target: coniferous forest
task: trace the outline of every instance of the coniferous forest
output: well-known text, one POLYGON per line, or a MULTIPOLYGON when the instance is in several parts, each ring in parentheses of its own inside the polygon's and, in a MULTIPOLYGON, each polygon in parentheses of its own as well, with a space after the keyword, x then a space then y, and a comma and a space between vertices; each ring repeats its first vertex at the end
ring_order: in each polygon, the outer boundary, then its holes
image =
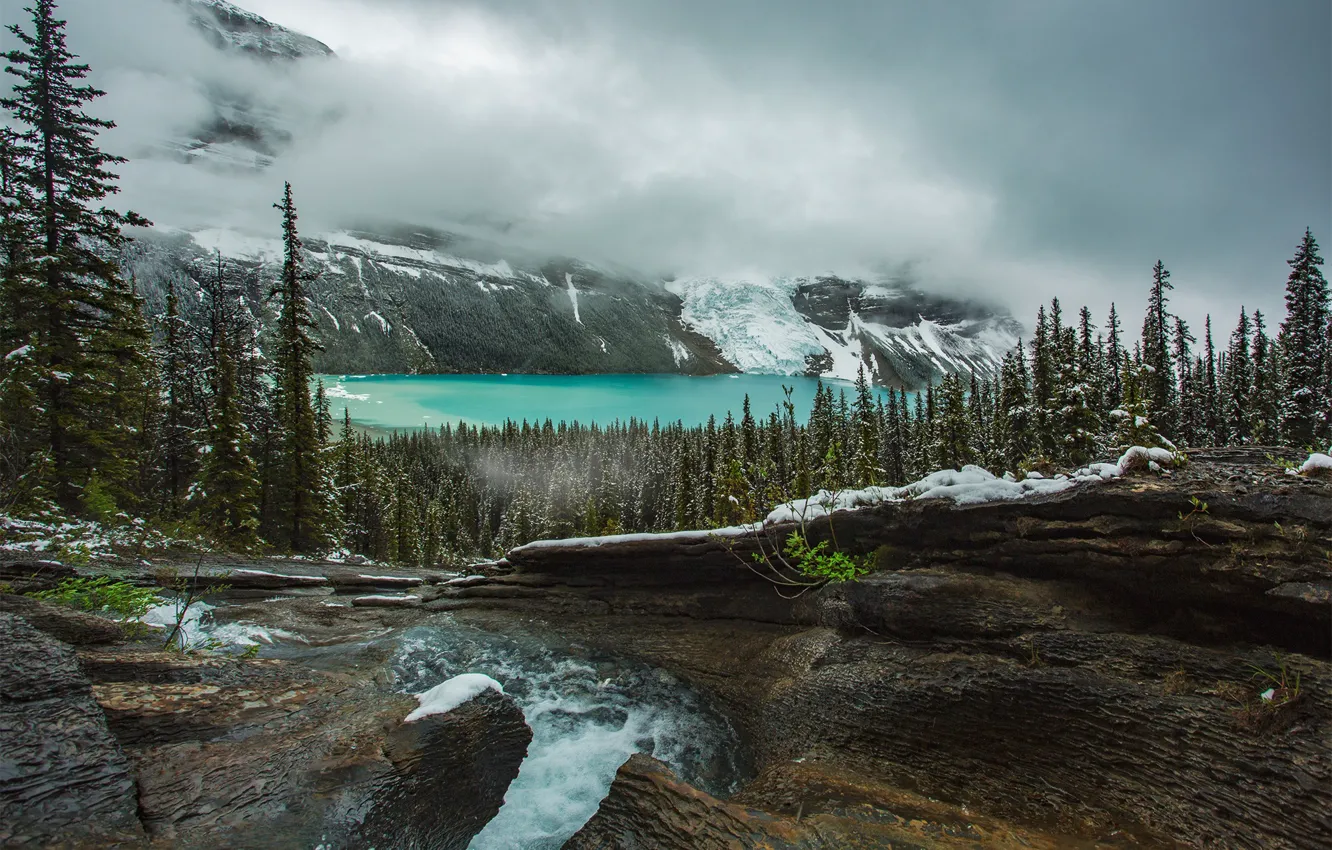
POLYGON ((20 520, 147 524, 179 537, 199 537, 225 550, 321 553, 339 550, 407 564, 457 563, 538 538, 723 526, 761 517, 773 504, 826 488, 905 484, 934 470, 976 464, 995 472, 1072 469, 1130 446, 1282 445, 1325 449, 1332 437, 1332 309, 1317 242, 1309 230, 1299 237, 1286 276, 1285 316, 1246 312, 1194 328, 1170 310, 1171 274, 1159 260, 1143 278, 1148 307, 1142 319, 1068 309, 1056 299, 1037 313, 1031 338, 1007 356, 998 374, 951 375, 920 393, 874 394, 864 374, 852 389, 820 388, 813 410, 751 410, 694 428, 675 423, 508 423, 499 427, 457 426, 372 439, 331 408, 312 369, 320 344, 306 294, 311 279, 301 242, 295 196, 289 184, 273 206, 286 251, 280 277, 266 297, 272 312, 257 316, 238 294, 250 283, 220 255, 198 273, 205 297, 187 311, 170 289, 163 316, 146 316, 133 279, 122 277, 118 260, 131 228, 149 225, 143 216, 110 208, 121 158, 100 151, 96 134, 111 125, 84 110, 103 93, 83 83, 89 69, 70 52, 50 0, 35 0, 32 22, 11 27, 23 46, 4 57, 17 83, 1 104, 13 118, 0 141, 0 512, 20 520))

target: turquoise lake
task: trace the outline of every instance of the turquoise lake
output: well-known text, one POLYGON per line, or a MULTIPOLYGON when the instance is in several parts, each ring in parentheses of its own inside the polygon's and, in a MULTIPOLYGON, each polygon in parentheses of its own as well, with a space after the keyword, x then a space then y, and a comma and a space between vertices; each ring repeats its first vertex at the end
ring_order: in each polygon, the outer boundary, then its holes
MULTIPOLYGON (((749 395, 754 416, 765 418, 783 399, 783 385, 792 387, 797 419, 804 421, 811 408, 817 381, 811 378, 764 375, 685 376, 625 374, 603 375, 495 375, 322 375, 335 421, 341 419, 345 407, 356 424, 369 428, 387 430, 435 427, 446 423, 501 424, 506 420, 561 421, 604 424, 632 419, 702 424, 713 414, 722 422, 729 410, 739 420, 745 394, 749 395)), ((850 397, 854 386, 840 381, 825 381, 837 391, 844 388, 850 397)))

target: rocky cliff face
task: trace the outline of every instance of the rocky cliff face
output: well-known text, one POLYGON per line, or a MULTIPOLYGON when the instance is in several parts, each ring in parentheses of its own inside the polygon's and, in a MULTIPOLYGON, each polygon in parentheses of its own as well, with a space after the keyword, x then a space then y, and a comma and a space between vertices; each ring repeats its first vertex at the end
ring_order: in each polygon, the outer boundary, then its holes
POLYGON ((281 26, 225 0, 174 0, 186 10, 194 24, 217 49, 228 51, 237 51, 265 60, 293 60, 309 58, 326 58, 334 56, 332 49, 316 39, 281 26))
MULTIPOLYGON (((1323 847, 1332 837, 1332 580, 1332 485, 1285 475, 1258 452, 1201 453, 1171 477, 1135 477, 1015 503, 963 507, 933 500, 833 515, 838 543, 852 551, 877 552, 880 571, 858 583, 814 589, 788 601, 744 562, 746 544, 670 540, 524 549, 510 555, 513 574, 449 592, 432 605, 496 624, 513 612, 666 667, 716 696, 734 713, 759 761, 759 777, 728 804, 801 824, 815 816, 877 823, 904 817, 931 799, 953 805, 952 818, 989 817, 992 846, 1021 846, 1001 836, 1038 828, 1056 847, 1082 841, 1135 846, 1323 847)), ((646 794, 641 764, 612 792, 606 824, 642 817, 669 824, 681 791, 646 794)), ((857 846, 833 842, 802 844, 794 832, 770 846, 857 846)), ((716 823, 733 823, 737 811, 720 806, 716 823)), ((958 821, 935 811, 940 826, 958 821)))

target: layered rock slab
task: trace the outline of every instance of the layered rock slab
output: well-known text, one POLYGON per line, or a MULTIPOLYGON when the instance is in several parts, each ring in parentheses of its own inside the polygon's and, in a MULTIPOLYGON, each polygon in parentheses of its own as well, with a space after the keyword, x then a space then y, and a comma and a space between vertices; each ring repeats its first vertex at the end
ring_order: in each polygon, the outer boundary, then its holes
POLYGON ((140 840, 143 834, 137 814, 136 787, 131 763, 110 731, 73 651, 13 614, 0 613, 0 719, 0 846, 50 846, 60 843, 82 846, 114 846, 140 840))
MULTIPOLYGON (((865 787, 889 787, 949 802, 960 812, 976 812, 1073 836, 1075 841, 1131 846, 1332 847, 1332 613, 1327 594, 1332 585, 1332 486, 1289 476, 1257 451, 1194 452, 1193 463, 1169 476, 1136 477, 1015 503, 959 507, 941 499, 892 504, 832 516, 838 542, 853 552, 875 552, 880 570, 862 582, 818 589, 786 602, 744 562, 755 541, 665 538, 527 547, 508 556, 513 573, 446 594, 438 601, 494 628, 514 616, 666 668, 719 699, 755 750, 761 776, 732 802, 777 817, 837 815, 838 799, 794 780, 796 766, 846 771, 865 787)), ((821 519, 811 536, 828 533, 821 519)))
POLYGON ((99 679, 98 697, 140 771, 140 811, 149 836, 164 847, 294 847, 463 848, 500 807, 509 782, 516 776, 531 735, 516 704, 499 694, 476 699, 446 714, 402 724, 415 700, 389 692, 379 683, 382 660, 371 654, 359 658, 349 648, 342 673, 315 670, 275 660, 240 661, 133 652, 89 654, 85 662, 99 679))

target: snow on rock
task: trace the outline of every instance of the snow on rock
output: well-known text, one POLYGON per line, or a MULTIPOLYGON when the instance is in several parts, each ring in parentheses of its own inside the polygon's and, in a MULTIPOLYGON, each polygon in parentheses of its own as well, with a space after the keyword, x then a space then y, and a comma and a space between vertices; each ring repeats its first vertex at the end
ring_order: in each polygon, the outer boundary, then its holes
MULTIPOLYGON (((928 499, 947 499, 960 506, 1013 501, 1035 496, 1059 493, 1080 484, 1095 484, 1121 477, 1131 470, 1144 467, 1156 471, 1176 464, 1176 455, 1166 449, 1135 446, 1126 451, 1118 463, 1094 463, 1068 474, 1046 477, 1034 470, 1019 481, 1011 472, 998 477, 980 466, 966 465, 960 470, 939 470, 903 487, 868 487, 863 489, 835 491, 822 490, 807 499, 795 500, 776 506, 761 523, 714 529, 689 530, 665 533, 643 533, 534 541, 511 550, 510 555, 550 548, 591 547, 629 543, 674 541, 696 542, 754 534, 765 526, 793 522, 807 522, 833 513, 886 503, 928 499)), ((1327 463, 1332 469, 1332 459, 1325 455, 1314 455, 1327 463)))
POLYGON ((352 607, 374 607, 378 608, 415 607, 422 603, 422 599, 414 595, 400 595, 384 594, 380 595, 368 595, 353 597, 352 602, 352 607))
POLYGON ((1320 474, 1332 476, 1332 455, 1317 452, 1311 454, 1305 462, 1296 470, 1291 471, 1297 474, 1306 475, 1320 474))
POLYGON ((1047 479, 1036 474, 1019 481, 997 476, 978 466, 966 465, 960 470, 940 470, 910 484, 898 488, 874 486, 862 489, 835 492, 823 490, 808 499, 796 500, 779 506, 766 517, 765 524, 806 521, 826 516, 830 513, 889 502, 899 502, 911 499, 948 499, 959 505, 968 505, 1016 500, 1035 494, 1058 492, 1072 487, 1077 481, 1063 477, 1047 479))
POLYGON ((510 555, 545 548, 564 548, 569 547, 592 548, 610 544, 670 541, 702 542, 717 537, 737 537, 757 530, 758 525, 746 525, 712 529, 689 530, 661 533, 637 533, 591 537, 539 540, 519 546, 510 551, 510 555))
POLYGON ((1158 447, 1150 448, 1139 446, 1133 446, 1122 455, 1117 464, 1121 475, 1137 469, 1147 469, 1153 471, 1158 471, 1164 468, 1173 467, 1176 463, 1176 455, 1167 449, 1158 447))
POLYGON ((797 500, 780 505, 765 518, 765 524, 809 521, 839 510, 847 510, 889 502, 925 499, 948 499, 959 505, 1013 501, 1031 496, 1061 492, 1079 484, 1092 484, 1120 477, 1132 469, 1147 468, 1156 471, 1176 464, 1176 456, 1167 449, 1136 446, 1126 451, 1117 464, 1097 463, 1078 469, 1070 475, 1057 475, 1050 479, 1035 471, 1029 472, 1022 481, 1009 473, 999 478, 979 466, 967 465, 960 470, 943 470, 932 473, 917 481, 898 488, 873 487, 835 492, 823 490, 808 499, 797 500))
POLYGON ((478 673, 466 673, 454 677, 416 696, 419 706, 403 719, 406 724, 432 715, 445 714, 476 697, 488 690, 504 693, 503 687, 494 679, 486 675, 478 673))
POLYGON ((316 585, 323 585, 328 583, 326 577, 320 576, 289 574, 283 574, 260 570, 250 569, 237 569, 229 573, 228 577, 242 580, 251 578, 264 579, 276 579, 286 583, 316 585))

